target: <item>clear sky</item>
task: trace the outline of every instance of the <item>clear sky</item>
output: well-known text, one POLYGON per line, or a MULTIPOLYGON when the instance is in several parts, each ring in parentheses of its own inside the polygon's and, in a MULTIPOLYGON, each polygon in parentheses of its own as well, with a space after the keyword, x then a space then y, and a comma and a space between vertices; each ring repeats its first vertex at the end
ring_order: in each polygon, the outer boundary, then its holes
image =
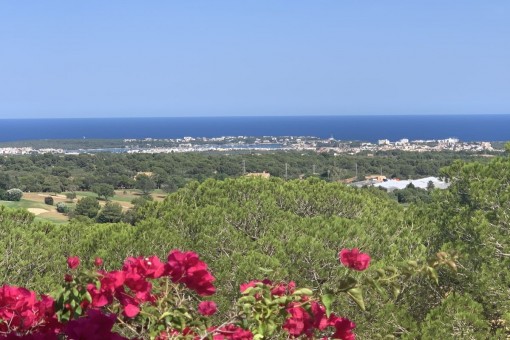
POLYGON ((74 117, 256 115, 435 114, 510 113, 510 0, 365 0, 231 0, 140 1, 120 0, 57 1, 53 0, 0 1, 0 118, 74 117))

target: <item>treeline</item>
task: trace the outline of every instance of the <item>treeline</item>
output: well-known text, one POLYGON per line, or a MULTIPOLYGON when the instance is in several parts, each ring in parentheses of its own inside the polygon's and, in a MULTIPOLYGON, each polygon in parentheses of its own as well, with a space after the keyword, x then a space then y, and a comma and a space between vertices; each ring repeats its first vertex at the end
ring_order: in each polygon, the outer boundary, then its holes
MULTIPOLYGON (((287 181, 280 179, 242 178, 219 180, 194 181, 167 197, 164 202, 146 202, 134 212, 133 225, 123 223, 97 224, 77 220, 61 226, 33 222, 33 216, 26 212, 0 208, 0 245, 4 251, 0 257, 0 276, 3 282, 22 285, 41 291, 50 291, 65 273, 63 262, 68 255, 77 255, 89 263, 97 256, 104 258, 108 269, 118 268, 127 255, 154 254, 164 257, 170 248, 193 249, 209 264, 217 280, 220 311, 226 313, 238 295, 239 284, 255 278, 269 278, 275 281, 296 280, 298 286, 312 287, 321 292, 344 284, 345 273, 338 268, 337 255, 339 249, 358 247, 372 256, 371 270, 377 273, 379 268, 414 264, 407 260, 428 258, 440 251, 459 254, 456 275, 448 270, 439 270, 437 286, 425 278, 398 279, 399 289, 368 290, 363 292, 367 311, 361 311, 349 301, 334 306, 358 324, 356 331, 360 338, 373 339, 390 336, 406 339, 503 339, 508 333, 510 302, 508 291, 510 255, 510 158, 498 158, 486 163, 457 161, 441 173, 453 182, 448 190, 432 190, 431 202, 401 206, 377 188, 355 189, 339 183, 331 183, 315 178, 287 181)), ((392 277, 391 271, 378 274, 392 277)))
POLYGON ((202 181, 208 178, 221 179, 240 176, 247 173, 269 172, 271 176, 289 179, 319 177, 327 181, 336 181, 357 176, 361 179, 366 175, 380 174, 403 179, 439 175, 440 168, 450 164, 456 159, 461 158, 468 160, 478 159, 480 161, 487 159, 470 154, 449 152, 433 153, 417 153, 394 151, 369 155, 345 155, 319 154, 312 152, 280 152, 274 152, 226 155, 222 154, 191 153, 157 154, 125 154, 101 153, 93 155, 85 154, 77 155, 37 154, 26 156, 8 156, 0 157, 0 189, 6 190, 16 188, 26 192, 43 192, 56 193, 81 190, 88 191, 96 184, 107 184, 116 189, 130 189, 136 186, 135 177, 141 173, 150 173, 150 186, 172 192, 184 186, 187 182, 195 180, 202 181))

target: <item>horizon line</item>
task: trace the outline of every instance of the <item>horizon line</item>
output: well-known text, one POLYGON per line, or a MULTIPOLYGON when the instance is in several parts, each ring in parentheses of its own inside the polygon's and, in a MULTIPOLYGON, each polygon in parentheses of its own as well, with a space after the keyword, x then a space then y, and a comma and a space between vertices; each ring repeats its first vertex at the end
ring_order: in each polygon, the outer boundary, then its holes
POLYGON ((293 114, 271 115, 189 115, 153 116, 93 116, 95 117, 86 116, 70 117, 72 116, 46 117, 0 117, 0 120, 35 120, 39 119, 43 120, 58 119, 146 119, 181 118, 272 118, 295 117, 359 117, 363 116, 366 117, 379 116, 429 116, 483 116, 506 115, 510 115, 510 113, 448 113, 446 114, 436 113, 414 114, 398 113, 393 113, 389 114, 321 114, 317 115, 309 114, 293 114))

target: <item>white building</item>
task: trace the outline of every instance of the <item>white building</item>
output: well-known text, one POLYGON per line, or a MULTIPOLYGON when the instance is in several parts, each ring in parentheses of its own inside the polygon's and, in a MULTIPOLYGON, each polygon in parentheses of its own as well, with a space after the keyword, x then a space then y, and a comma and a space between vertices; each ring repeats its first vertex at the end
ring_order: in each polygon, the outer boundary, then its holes
POLYGON ((427 177, 422 179, 410 180, 389 180, 384 182, 376 183, 373 186, 385 188, 386 190, 390 192, 394 190, 401 189, 405 189, 411 182, 416 188, 427 189, 428 183, 431 182, 434 184, 434 188, 441 189, 445 189, 451 184, 440 180, 436 177, 427 177))

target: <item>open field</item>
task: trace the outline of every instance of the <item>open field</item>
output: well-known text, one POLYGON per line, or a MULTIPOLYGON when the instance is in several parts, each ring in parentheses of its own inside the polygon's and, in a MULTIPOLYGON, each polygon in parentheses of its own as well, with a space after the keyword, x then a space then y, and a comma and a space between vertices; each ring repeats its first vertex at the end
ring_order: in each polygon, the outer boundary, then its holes
POLYGON ((66 223, 68 220, 67 216, 57 212, 56 207, 44 204, 44 196, 39 200, 34 200, 33 196, 29 198, 22 198, 22 200, 18 202, 0 201, 0 205, 15 208, 24 208, 36 215, 36 219, 41 220, 45 220, 50 221, 56 223, 66 223))
MULTIPOLYGON (((51 195, 48 193, 34 192, 30 193, 24 193, 20 202, 0 201, 0 205, 2 205, 13 208, 23 208, 34 214, 36 216, 36 220, 49 221, 55 223, 64 223, 68 222, 68 217, 65 215, 56 211, 56 204, 60 202, 66 203, 69 207, 74 208, 77 201, 81 198, 89 196, 93 197, 97 197, 97 194, 90 192, 76 192, 77 198, 71 201, 66 198, 65 194, 51 195), (53 197, 54 203, 53 207, 44 203, 44 198, 48 196, 53 197)), ((135 198, 140 197, 140 193, 135 190, 115 190, 115 196, 109 200, 111 201, 120 204, 125 212, 132 207, 131 201, 135 198)), ((151 196, 157 201, 161 201, 167 196, 164 192, 157 190, 151 196)), ((106 200, 102 199, 98 201, 102 207, 106 204, 106 200)))

